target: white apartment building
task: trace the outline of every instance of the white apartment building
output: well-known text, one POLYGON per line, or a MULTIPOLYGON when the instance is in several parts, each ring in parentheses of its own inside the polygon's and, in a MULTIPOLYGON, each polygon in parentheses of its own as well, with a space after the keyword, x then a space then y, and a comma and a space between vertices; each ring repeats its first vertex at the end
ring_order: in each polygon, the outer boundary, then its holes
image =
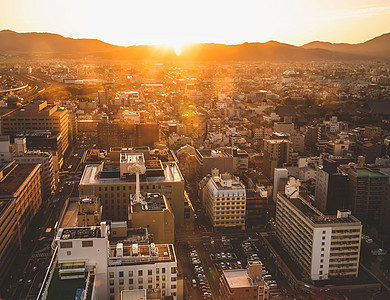
POLYGON ((298 263, 304 272, 313 280, 322 280, 340 277, 358 277, 359 261, 362 226, 360 221, 351 215, 350 211, 338 211, 337 216, 324 215, 299 195, 299 182, 291 177, 283 193, 279 192, 277 196, 276 217, 276 233, 279 240, 283 246, 294 260, 298 263))
MULTIPOLYGON (((120 300, 122 291, 145 290, 161 296, 174 296, 174 299, 182 299, 178 296, 177 261, 173 244, 158 244, 150 243, 148 239, 138 239, 138 243, 132 239, 110 237, 110 227, 103 221, 100 226, 67 228, 60 228, 55 239, 58 251, 57 256, 58 262, 53 277, 59 277, 60 284, 68 284, 67 279, 83 279, 87 276, 84 292, 90 295, 89 299, 101 300, 105 299, 120 300)), ((56 299, 56 291, 49 288, 45 299, 56 299)))
POLYGON ((219 174, 219 170, 213 168, 211 177, 205 186, 203 192, 203 199, 206 212, 214 227, 232 227, 239 226, 244 229, 245 225, 246 197, 246 190, 244 184, 236 177, 228 173, 219 174))

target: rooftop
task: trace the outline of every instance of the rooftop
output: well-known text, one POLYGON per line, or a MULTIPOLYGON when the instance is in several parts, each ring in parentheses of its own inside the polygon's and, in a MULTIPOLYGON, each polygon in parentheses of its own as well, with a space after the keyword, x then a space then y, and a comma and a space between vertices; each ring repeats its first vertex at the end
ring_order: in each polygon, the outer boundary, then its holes
POLYGON ((172 262, 176 261, 176 257, 174 251, 173 244, 156 244, 152 243, 148 244, 136 244, 129 244, 123 245, 123 255, 118 255, 118 248, 118 244, 110 244, 109 253, 109 266, 129 265, 140 264, 147 264, 161 262, 172 262))
MULTIPOLYGON (((115 168, 115 164, 111 165, 112 169, 105 172, 103 165, 105 163, 99 165, 97 164, 88 164, 85 168, 82 177, 80 181, 80 185, 88 185, 111 184, 135 183, 135 176, 130 176, 126 178, 120 178, 120 174, 119 169, 115 168)), ((143 182, 157 183, 162 182, 176 182, 184 180, 178 166, 175 162, 171 162, 163 163, 161 161, 157 161, 152 164, 148 163, 152 161, 146 161, 146 173, 140 177, 140 181, 143 182)))
POLYGON ((50 286, 48 292, 47 300, 62 300, 75 299, 77 289, 85 289, 86 285, 86 278, 71 279, 63 280, 60 279, 59 275, 58 266, 56 269, 50 282, 50 286))
POLYGON ((315 225, 325 224, 329 224, 334 225, 341 224, 345 225, 346 223, 353 225, 354 222, 357 226, 361 224, 359 220, 352 215, 348 215, 344 217, 338 217, 334 215, 325 215, 323 214, 303 198, 299 195, 298 198, 289 198, 283 193, 279 193, 283 198, 289 201, 292 205, 296 207, 299 212, 315 225))
POLYGON ((6 197, 5 198, 14 196, 18 191, 26 180, 36 168, 38 168, 39 164, 28 164, 20 165, 11 163, 2 169, 2 179, 0 175, 0 198, 6 197))
POLYGON ((59 235, 61 240, 77 239, 94 238, 100 238, 101 236, 101 232, 100 227, 93 226, 91 227, 82 227, 68 228, 64 228, 59 230, 58 235, 58 237, 59 235))
MULTIPOLYGON (((147 193, 144 199, 141 207, 142 211, 162 211, 167 208, 164 195, 163 195, 159 193, 147 193)), ((132 208, 134 212, 138 212, 140 210, 137 210, 135 205, 134 204, 132 208)))
POLYGON ((360 177, 364 177, 381 178, 387 178, 389 177, 385 174, 379 171, 375 171, 367 168, 357 168, 350 172, 350 173, 356 176, 360 177))
POLYGON ((253 281, 249 277, 246 269, 238 269, 236 270, 224 270, 223 273, 230 288, 233 289, 238 288, 242 288, 256 286, 253 281))

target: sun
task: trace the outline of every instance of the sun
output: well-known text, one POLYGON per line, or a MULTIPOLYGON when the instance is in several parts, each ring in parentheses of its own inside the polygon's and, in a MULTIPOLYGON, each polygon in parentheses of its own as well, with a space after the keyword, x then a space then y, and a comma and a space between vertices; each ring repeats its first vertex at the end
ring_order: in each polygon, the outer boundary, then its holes
POLYGON ((172 46, 177 56, 181 56, 180 55, 182 51, 182 43, 178 42, 176 42, 172 44, 172 46))

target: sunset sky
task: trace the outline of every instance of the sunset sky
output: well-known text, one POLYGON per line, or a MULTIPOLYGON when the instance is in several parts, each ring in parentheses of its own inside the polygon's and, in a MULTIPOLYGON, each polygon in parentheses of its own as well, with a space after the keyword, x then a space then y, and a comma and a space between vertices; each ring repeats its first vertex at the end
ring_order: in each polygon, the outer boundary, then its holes
POLYGON ((20 32, 50 32, 76 38, 95 38, 118 45, 155 44, 169 44, 173 45, 188 42, 208 42, 232 44, 247 42, 263 42, 271 40, 299 45, 315 40, 356 43, 365 41, 376 36, 390 31, 390 0, 384 0, 233 0, 195 0, 191 1, 181 0, 129 0, 125 1, 103 0, 0 0, 0 29, 8 29, 20 32))

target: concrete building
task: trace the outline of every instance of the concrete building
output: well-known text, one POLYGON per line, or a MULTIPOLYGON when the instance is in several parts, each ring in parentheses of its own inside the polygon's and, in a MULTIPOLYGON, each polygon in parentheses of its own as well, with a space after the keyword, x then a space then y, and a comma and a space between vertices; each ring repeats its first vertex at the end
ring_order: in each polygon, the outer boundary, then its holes
POLYGON ((26 143, 26 139, 18 137, 14 139, 14 144, 11 144, 8 136, 0 136, 0 156, 3 162, 8 162, 14 161, 19 164, 23 165, 26 164, 40 164, 41 177, 42 197, 43 200, 49 200, 54 193, 56 188, 55 173, 53 165, 53 157, 51 153, 38 150, 32 151, 27 151, 26 143))
POLYGON ((347 208, 348 206, 348 175, 337 168, 339 164, 336 160, 328 159, 323 159, 323 166, 318 166, 317 169, 316 179, 315 196, 315 206, 319 209, 324 213, 331 214, 336 214, 337 210, 347 208))
POLYGON ((78 209, 77 222, 77 226, 82 227, 98 225, 101 223, 102 209, 99 199, 93 196, 88 196, 90 197, 85 197, 81 198, 79 204, 78 209))
POLYGON ((221 173, 227 172, 232 174, 242 172, 248 170, 249 158, 248 154, 245 150, 241 150, 237 148, 227 147, 223 147, 216 149, 196 149, 195 156, 197 164, 196 169, 199 180, 208 174, 210 174, 212 169, 219 169, 221 173))
POLYGON ((286 186, 284 194, 280 191, 277 196, 276 217, 276 232, 278 239, 289 255, 300 267, 302 272, 315 281, 336 278, 353 278, 358 276, 362 227, 361 223, 358 219, 351 215, 350 211, 339 210, 336 215, 324 215, 303 198, 299 194, 299 183, 291 177, 289 182, 286 186))
POLYGON ((120 160, 105 161, 100 164, 88 164, 85 168, 79 184, 79 191, 81 196, 95 195, 100 199, 103 207, 103 219, 108 220, 116 220, 120 221, 127 220, 128 216, 128 208, 130 204, 130 196, 136 192, 136 173, 132 166, 135 165, 137 160, 145 167, 140 175, 140 192, 160 193, 163 194, 171 205, 175 220, 175 225, 184 225, 185 221, 185 204, 184 181, 178 166, 175 162, 163 162, 160 160, 145 160, 143 153, 134 153, 138 151, 133 150, 128 152, 120 152, 120 160))
POLYGON ((386 187, 389 177, 384 173, 366 168, 356 168, 348 171, 349 185, 349 205, 354 215, 364 222, 374 223, 378 223, 380 219, 381 213, 386 197, 386 187))
POLYGON ((0 168, 0 262, 0 279, 4 279, 5 276, 9 276, 9 272, 13 265, 16 255, 21 248, 22 239, 26 232, 33 218, 36 214, 42 202, 41 189, 40 168, 40 164, 19 165, 12 162, 0 168))
MULTIPOLYGON (((59 143, 60 147, 57 149, 58 153, 60 167, 62 167, 63 161, 63 157, 69 146, 69 119, 67 110, 61 110, 55 105, 50 105, 45 101, 34 101, 6 115, 1 118, 1 126, 2 134, 11 136, 12 139, 19 134, 27 134, 36 131, 49 131, 53 134, 58 134, 60 142, 59 143)), ((42 151, 46 149, 38 149, 42 151)))
POLYGON ((129 211, 129 217, 130 227, 137 228, 141 227, 144 228, 148 228, 149 233, 153 235, 153 239, 155 243, 174 243, 174 215, 168 201, 167 201, 165 196, 159 193, 147 193, 140 202, 135 201, 134 196, 131 201, 129 211))
POLYGON ((205 208, 206 213, 214 227, 240 227, 245 230, 246 193, 245 186, 240 182, 239 178, 227 173, 219 174, 219 170, 214 169, 210 178, 204 188, 203 193, 203 205, 205 208))
POLYGON ((160 138, 160 129, 159 124, 153 123, 136 123, 117 119, 115 120, 111 120, 103 119, 97 126, 97 130, 98 144, 100 148, 108 150, 111 147, 125 147, 148 146, 154 147, 154 144, 159 142, 160 138))
POLYGON ((276 168, 274 171, 273 191, 273 200, 276 204, 277 198, 277 193, 284 190, 284 187, 287 182, 287 181, 289 174, 287 169, 285 168, 276 168))
POLYGON ((160 299, 166 296, 173 296, 177 299, 182 299, 182 280, 178 278, 176 254, 173 244, 159 244, 151 243, 146 240, 134 240, 123 238, 119 240, 111 237, 109 224, 102 222, 100 226, 68 228, 61 228, 56 237, 57 252, 56 257, 56 263, 49 271, 52 275, 52 280, 44 283, 47 288, 47 300, 56 299, 55 288, 59 286, 69 286, 63 291, 72 292, 73 286, 73 298, 75 293, 75 281, 84 282, 84 292, 92 299, 100 300, 107 299, 120 300, 122 292, 127 291, 146 290, 158 294, 160 299), (68 279, 73 279, 71 283, 68 279))
POLYGON ((269 300, 269 288, 262 278, 262 264, 257 261, 252 262, 248 262, 248 266, 247 269, 224 270, 220 279, 221 292, 223 300, 241 300, 246 299, 269 300))
POLYGON ((283 164, 287 164, 291 162, 292 158, 292 153, 293 149, 292 146, 292 142, 287 139, 264 139, 264 174, 270 178, 274 178, 274 169, 283 167, 283 164))

